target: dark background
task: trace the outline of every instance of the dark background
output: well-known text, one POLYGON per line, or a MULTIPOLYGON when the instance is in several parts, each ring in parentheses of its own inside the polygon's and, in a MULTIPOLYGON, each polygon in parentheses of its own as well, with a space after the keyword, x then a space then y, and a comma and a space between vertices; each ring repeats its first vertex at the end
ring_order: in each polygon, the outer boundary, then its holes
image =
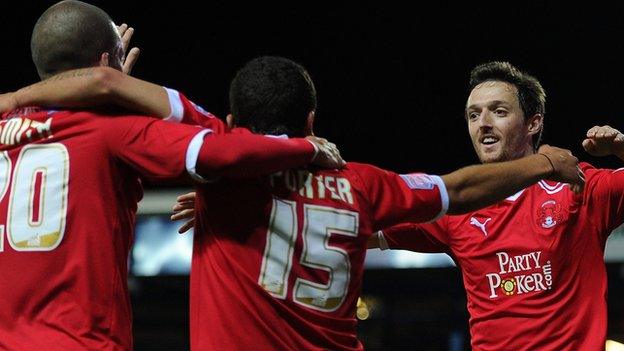
MULTIPOLYGON (((600 166, 617 167, 621 163, 613 158, 593 159, 584 154, 579 146, 585 131, 595 124, 609 124, 621 129, 624 51, 624 5, 602 5, 597 2, 575 5, 551 2, 412 2, 400 5, 389 2, 355 3, 299 1, 286 4, 268 3, 176 1, 168 2, 126 1, 92 1, 107 11, 117 23, 126 22, 137 28, 133 43, 143 50, 133 74, 138 77, 181 90, 208 110, 220 116, 227 114, 227 90, 230 78, 248 59, 265 54, 286 56, 305 65, 315 81, 319 97, 316 132, 337 143, 348 160, 364 161, 397 171, 419 170, 440 174, 477 161, 468 138, 463 116, 469 70, 475 65, 492 60, 507 60, 540 78, 548 94, 544 142, 572 149, 577 155, 600 166)), ((377 294, 388 302, 376 325, 373 319, 362 324, 363 337, 369 348, 447 350, 446 331, 466 332, 465 301, 458 272, 451 270, 369 272, 363 293, 377 294)), ((186 277, 133 280, 136 323, 137 349, 183 349, 186 338, 186 277)), ((29 42, 31 30, 38 16, 55 1, 1 1, 0 18, 2 25, 1 91, 13 90, 38 80, 30 59, 29 42)), ((622 296, 621 269, 610 265, 610 336, 621 336, 623 308, 616 296, 622 296)))
MULTIPOLYGON (((238 68, 251 58, 265 54, 286 56, 305 65, 315 81, 319 97, 316 132, 335 141, 349 160, 365 161, 398 171, 415 170, 446 172, 477 161, 467 135, 462 113, 467 94, 467 80, 470 69, 477 64, 493 60, 507 60, 540 78, 548 94, 544 142, 570 148, 585 160, 580 144, 584 132, 596 123, 620 126, 624 48, 624 4, 604 6, 585 4, 579 7, 538 1, 526 2, 441 2, 422 4, 397 5, 392 3, 352 4, 337 2, 292 2, 288 4, 233 2, 195 2, 180 0, 169 2, 126 1, 92 1, 109 12, 115 22, 126 22, 137 28, 133 43, 143 49, 142 55, 134 71, 135 76, 181 90, 211 112, 223 117, 228 112, 227 93, 229 81, 238 68)), ((3 92, 38 80, 30 59, 29 38, 36 19, 53 1, 1 1, 0 18, 3 28, 1 72, 3 92)), ((614 160, 599 160, 600 165, 615 166, 614 160)))

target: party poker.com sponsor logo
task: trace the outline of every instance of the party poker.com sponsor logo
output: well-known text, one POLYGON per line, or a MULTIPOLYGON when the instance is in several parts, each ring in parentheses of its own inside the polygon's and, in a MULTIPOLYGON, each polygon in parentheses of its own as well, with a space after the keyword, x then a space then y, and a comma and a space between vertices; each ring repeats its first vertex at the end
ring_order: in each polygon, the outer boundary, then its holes
POLYGON ((544 264, 540 261, 541 255, 541 251, 538 251, 520 255, 511 256, 505 252, 500 252, 496 253, 499 265, 499 272, 486 274, 489 286, 491 299, 498 298, 499 295, 508 296, 536 292, 546 290, 551 290, 553 281, 551 262, 547 260, 544 264))

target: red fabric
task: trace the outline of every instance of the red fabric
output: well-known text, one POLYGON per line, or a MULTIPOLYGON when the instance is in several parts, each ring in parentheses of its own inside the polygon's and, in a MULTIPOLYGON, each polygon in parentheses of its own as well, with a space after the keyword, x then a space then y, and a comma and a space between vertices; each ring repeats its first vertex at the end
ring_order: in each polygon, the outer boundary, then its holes
POLYGON ((239 178, 256 176, 269 174, 276 171, 305 165, 309 163, 314 156, 315 150, 312 144, 304 139, 281 139, 252 134, 245 130, 236 129, 231 133, 205 139, 199 154, 197 170, 200 175, 214 175, 239 178))
POLYGON ((594 168, 587 164, 581 164, 587 180, 585 191, 581 196, 573 194, 568 187, 561 184, 543 181, 528 188, 514 201, 507 200, 470 214, 444 217, 436 223, 406 225, 384 230, 384 237, 391 248, 430 252, 434 251, 447 252, 452 255, 462 271, 464 283, 467 292, 473 350, 603 350, 606 336, 607 314, 606 302, 607 278, 603 259, 605 242, 609 233, 622 223, 624 213, 624 172, 594 168), (507 290, 502 288, 507 280, 507 290))
POLYGON ((137 202, 143 197, 139 176, 155 179, 177 178, 185 173, 185 154, 189 141, 201 130, 196 127, 173 124, 145 117, 127 116, 108 118, 85 112, 53 112, 29 109, 27 115, 19 112, 6 116, 15 117, 1 122, 0 142, 5 151, 0 154, 0 181, 7 185, 0 201, 1 244, 0 255, 0 292, 0 350, 132 350, 131 313, 127 288, 127 270, 128 254, 133 235, 137 202), (32 199, 40 199, 39 217, 29 209, 32 176, 43 172, 42 186, 35 186, 41 193, 32 199))
POLYGON ((344 170, 293 170, 254 180, 224 180, 198 188, 197 210, 191 282, 191 350, 362 350, 362 344, 357 340, 355 312, 357 299, 360 293, 367 240, 373 231, 408 218, 415 221, 432 220, 442 211, 440 189, 432 183, 429 189, 410 189, 401 176, 367 165, 351 163, 344 170))
POLYGON ((216 176, 221 176, 241 178, 268 174, 279 170, 306 165, 312 158, 314 154, 314 147, 307 141, 300 139, 276 139, 252 134, 244 128, 237 128, 230 131, 222 121, 194 103, 181 93, 178 93, 178 100, 172 101, 172 105, 182 105, 180 123, 185 124, 202 126, 211 130, 213 134, 219 135, 231 132, 231 134, 221 136, 217 138, 210 137, 205 139, 200 152, 197 167, 198 173, 211 180, 216 176))
POLYGON ((223 134, 228 130, 227 126, 223 121, 190 100, 183 94, 178 92, 178 99, 174 101, 169 102, 173 105, 180 104, 182 108, 180 116, 173 116, 180 118, 180 123, 184 124, 200 126, 204 128, 207 128, 212 130, 214 134, 223 134))

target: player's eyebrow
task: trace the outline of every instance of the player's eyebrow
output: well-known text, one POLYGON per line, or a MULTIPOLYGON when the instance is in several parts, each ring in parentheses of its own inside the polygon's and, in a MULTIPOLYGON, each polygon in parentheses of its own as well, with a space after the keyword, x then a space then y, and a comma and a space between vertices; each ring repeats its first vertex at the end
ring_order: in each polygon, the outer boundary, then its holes
POLYGON ((504 105, 509 106, 510 104, 509 102, 505 101, 498 100, 494 100, 488 103, 489 106, 497 106, 504 105))
POLYGON ((496 106, 502 106, 500 105, 509 106, 510 104, 511 103, 505 101, 499 100, 494 100, 490 101, 485 102, 487 103, 481 104, 472 104, 466 107, 466 111, 475 110, 480 108, 483 106, 489 106, 487 107, 496 106))

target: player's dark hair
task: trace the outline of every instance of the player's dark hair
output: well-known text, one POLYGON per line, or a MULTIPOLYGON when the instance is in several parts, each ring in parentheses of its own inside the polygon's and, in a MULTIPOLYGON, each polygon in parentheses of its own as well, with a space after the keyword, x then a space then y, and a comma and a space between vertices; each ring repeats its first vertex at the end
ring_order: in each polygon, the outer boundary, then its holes
POLYGON ((67 70, 95 66, 99 61, 102 53, 108 52, 111 59, 119 54, 119 37, 109 15, 98 7, 78 1, 69 0, 57 3, 46 10, 40 17, 34 27, 31 39, 31 47, 32 57, 40 77, 44 79, 56 74, 67 70))
MULTIPOLYGON (((545 108, 546 94, 540 82, 534 77, 526 73, 521 71, 508 62, 501 62, 495 61, 476 66, 470 73, 469 87, 471 92, 477 85, 487 81, 499 81, 506 82, 515 86, 517 90, 517 94, 520 106, 527 120, 536 114, 545 115, 545 108)), ((540 142, 543 130, 543 126, 540 131, 533 136, 533 147, 537 148, 540 142)))
POLYGON ((302 66, 288 59, 281 57, 264 56, 251 60, 240 69, 231 83, 229 95, 231 112, 237 125, 248 128, 256 133, 277 135, 284 134, 293 137, 303 135, 309 113, 316 109, 316 91, 310 76, 302 66))

